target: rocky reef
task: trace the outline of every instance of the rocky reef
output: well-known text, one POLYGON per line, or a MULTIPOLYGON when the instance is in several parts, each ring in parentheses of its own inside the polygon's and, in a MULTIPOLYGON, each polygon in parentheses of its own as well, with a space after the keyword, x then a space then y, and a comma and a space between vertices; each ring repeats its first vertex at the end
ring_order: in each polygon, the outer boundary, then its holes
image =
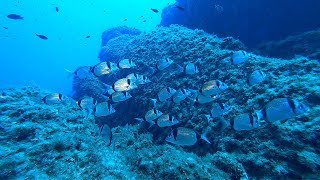
POLYGON ((126 71, 119 71, 108 77, 99 78, 93 77, 76 82, 77 98, 88 96, 97 97, 103 90, 103 83, 112 84, 115 79, 124 77, 129 73, 134 72, 148 76, 151 82, 129 92, 133 97, 122 103, 114 104, 116 111, 113 115, 102 118, 95 118, 91 115, 85 120, 85 113, 79 109, 72 99, 60 105, 47 105, 41 102, 41 98, 47 93, 35 88, 6 89, 0 104, 1 132, 0 130, 1 156, 0 167, 5 168, 0 177, 6 179, 24 177, 52 178, 57 177, 65 178, 69 177, 125 179, 213 179, 284 178, 295 179, 300 178, 311 179, 319 176, 320 164, 320 92, 319 63, 302 57, 288 59, 268 58, 248 52, 250 58, 247 62, 237 65, 231 64, 230 57, 236 50, 247 50, 241 41, 231 38, 221 38, 200 30, 193 30, 174 25, 169 27, 159 27, 153 31, 134 36, 123 35, 110 39, 104 47, 106 54, 116 59, 129 58, 137 64, 136 68, 126 71), (310 108, 309 112, 283 123, 269 124, 253 131, 238 132, 229 127, 222 130, 217 119, 209 122, 202 116, 209 113, 212 104, 194 104, 185 100, 178 105, 170 102, 157 104, 157 108, 164 113, 170 113, 181 121, 177 126, 190 128, 199 133, 208 132, 208 138, 212 144, 199 140, 195 146, 184 147, 168 144, 165 139, 171 128, 149 127, 145 122, 139 123, 133 118, 145 116, 146 111, 154 107, 149 101, 164 87, 193 89, 197 90, 208 80, 220 80, 228 85, 229 89, 219 95, 215 102, 225 103, 232 107, 224 117, 228 122, 238 114, 252 112, 253 109, 260 109, 273 99, 287 97, 305 102, 310 108), (108 124, 112 129, 115 139, 115 147, 107 147, 97 132, 101 124, 108 124), (176 65, 182 65, 187 62, 193 62, 198 66, 199 73, 192 75, 186 75, 177 70, 176 65), (266 79, 258 84, 250 86, 247 82, 248 76, 255 70, 260 70, 266 73, 266 79), (162 58, 171 58, 175 65, 156 73, 149 72, 162 58))
POLYGON ((292 36, 290 36, 283 40, 279 41, 272 41, 267 43, 261 44, 259 48, 260 53, 264 55, 282 58, 288 59, 293 58, 296 56, 303 56, 307 57, 311 59, 320 59, 320 30, 313 30, 315 31, 310 31, 300 34, 292 36))

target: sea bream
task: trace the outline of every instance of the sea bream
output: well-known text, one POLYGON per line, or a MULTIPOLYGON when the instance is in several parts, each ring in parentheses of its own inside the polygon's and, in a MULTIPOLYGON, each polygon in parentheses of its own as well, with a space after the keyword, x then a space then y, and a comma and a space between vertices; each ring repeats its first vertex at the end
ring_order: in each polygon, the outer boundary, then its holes
POLYGON ((293 99, 287 98, 278 98, 273 100, 266 104, 264 108, 262 110, 256 111, 257 116, 260 120, 264 120, 270 123, 273 123, 277 121, 285 122, 287 120, 295 117, 304 113, 305 113, 310 110, 310 108, 304 104, 293 99))
POLYGON ((242 50, 238 50, 240 51, 233 52, 231 59, 231 63, 234 65, 236 65, 246 62, 249 58, 249 57, 248 53, 242 50))
POLYGON ((159 91, 157 95, 157 99, 156 100, 160 101, 158 102, 163 102, 171 98, 176 92, 176 90, 170 87, 166 87, 164 88, 163 88, 159 91))
POLYGON ((200 104, 204 104, 209 103, 215 100, 220 96, 216 95, 212 95, 206 96, 202 94, 198 94, 194 100, 194 102, 196 102, 200 104))
POLYGON ((161 59, 157 64, 156 66, 157 70, 161 71, 165 69, 170 66, 173 62, 170 58, 164 58, 166 59, 161 59))
POLYGON ((169 127, 175 125, 179 123, 179 119, 178 121, 176 118, 169 114, 165 114, 161 115, 158 119, 156 119, 155 123, 160 127, 169 127))
POLYGON ((255 71, 251 73, 248 79, 249 86, 250 85, 254 85, 259 83, 265 80, 266 79, 266 75, 263 71, 259 70, 255 70, 255 71))
POLYGON ((137 84, 138 85, 146 84, 151 82, 149 78, 143 75, 141 75, 134 73, 132 73, 128 75, 127 74, 126 78, 131 80, 137 84))
POLYGON ((81 109, 86 110, 87 114, 86 118, 88 118, 88 117, 91 113, 95 106, 97 102, 97 101, 93 99, 95 98, 90 97, 86 97, 82 99, 78 101, 77 100, 77 104, 81 109))
POLYGON ((105 143, 108 145, 106 146, 110 146, 112 144, 113 136, 111 129, 107 124, 105 124, 101 126, 100 129, 100 135, 105 143))
POLYGON ((145 118, 135 118, 135 120, 137 120, 141 122, 141 121, 145 121, 149 123, 150 125, 150 127, 156 123, 154 121, 162 115, 164 114, 160 111, 154 108, 149 110, 148 110, 144 117, 145 118))
POLYGON ((91 68, 93 67, 87 66, 83 66, 79 67, 74 71, 73 72, 67 69, 64 69, 69 73, 68 77, 73 76, 75 76, 81 79, 83 79, 89 77, 91 74, 92 76, 91 68))
POLYGON ((108 116, 116 112, 115 110, 110 103, 106 102, 102 102, 97 104, 96 104, 93 110, 95 116, 98 117, 103 117, 108 116))
POLYGON ((103 61, 105 62, 101 62, 95 65, 91 68, 91 71, 95 76, 100 77, 111 73, 112 72, 113 72, 119 69, 115 63, 109 62, 103 61))
POLYGON ((137 86, 134 81, 131 80, 127 78, 123 78, 118 80, 112 85, 114 86, 112 86, 115 91, 127 91, 137 88, 137 86))
POLYGON ((193 75, 199 72, 198 68, 194 63, 190 63, 190 62, 186 64, 183 69, 183 72, 188 75, 193 75))
POLYGON ((124 59, 120 60, 117 64, 119 69, 127 69, 135 67, 136 65, 132 60, 128 59, 124 59))
POLYGON ((116 103, 128 100, 129 99, 132 97, 128 92, 115 92, 110 96, 110 100, 112 100, 112 102, 116 103))
POLYGON ((58 104, 59 104, 63 102, 65 98, 64 95, 63 95, 59 93, 54 93, 50 94, 46 96, 43 98, 42 99, 43 102, 49 105, 58 104))
POLYGON ((183 89, 179 89, 173 94, 172 99, 172 101, 177 104, 178 104, 182 101, 184 100, 191 95, 192 92, 189 90, 185 89, 181 88, 183 89))
POLYGON ((209 122, 214 119, 219 117, 225 114, 230 108, 230 106, 229 106, 224 103, 214 103, 213 102, 212 107, 210 111, 210 114, 206 115, 205 116, 208 121, 209 122))
POLYGON ((206 141, 207 143, 211 144, 211 142, 207 139, 206 134, 206 133, 200 135, 193 130, 188 128, 180 127, 177 128, 172 130, 170 134, 167 136, 165 140, 168 142, 181 146, 191 146, 195 144, 200 139, 202 139, 206 141))
POLYGON ((205 96, 217 95, 218 94, 227 89, 228 89, 228 85, 227 85, 224 83, 218 80, 213 80, 209 81, 203 84, 202 88, 198 91, 205 96))
POLYGON ((260 127, 260 121, 256 115, 254 114, 249 113, 245 113, 243 114, 237 115, 234 119, 230 121, 230 124, 233 129, 237 131, 247 131, 255 129, 260 127))

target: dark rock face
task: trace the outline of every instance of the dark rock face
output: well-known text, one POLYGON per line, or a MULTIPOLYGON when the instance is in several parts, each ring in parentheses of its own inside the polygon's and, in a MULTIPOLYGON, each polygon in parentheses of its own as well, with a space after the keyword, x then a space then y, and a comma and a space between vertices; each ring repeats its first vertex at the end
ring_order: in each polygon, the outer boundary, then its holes
POLYGON ((213 32, 221 36, 231 36, 239 39, 247 45, 252 47, 262 42, 282 39, 294 33, 302 32, 312 30, 320 26, 320 21, 316 18, 320 16, 320 11, 318 11, 320 5, 320 1, 314 0, 307 0, 303 1, 297 0, 285 0, 281 1, 275 0, 262 0, 258 1, 250 0, 215 0, 217 1, 205 0, 190 1, 184 0, 177 0, 177 4, 166 7, 163 11, 161 25, 164 26, 168 26, 171 24, 179 24, 194 29, 202 29, 209 33, 213 32), (175 6, 178 5, 184 7, 184 11, 175 6))

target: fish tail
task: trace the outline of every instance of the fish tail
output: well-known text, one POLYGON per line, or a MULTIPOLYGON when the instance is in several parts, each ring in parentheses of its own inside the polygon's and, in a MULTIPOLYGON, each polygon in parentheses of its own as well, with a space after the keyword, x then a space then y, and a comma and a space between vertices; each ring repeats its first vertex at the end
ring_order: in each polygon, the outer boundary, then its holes
POLYGON ((211 143, 207 137, 208 129, 207 129, 203 134, 202 133, 200 138, 205 141, 209 144, 211 144, 211 143))
POLYGON ((214 119, 209 115, 205 115, 203 116, 207 119, 208 123, 214 119))

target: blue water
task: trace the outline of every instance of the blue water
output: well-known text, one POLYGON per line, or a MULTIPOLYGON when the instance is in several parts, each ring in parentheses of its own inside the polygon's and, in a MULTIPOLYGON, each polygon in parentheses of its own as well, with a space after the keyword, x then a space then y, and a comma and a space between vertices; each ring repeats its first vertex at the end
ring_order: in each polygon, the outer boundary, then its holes
POLYGON ((137 0, 133 1, 127 0, 107 1, 103 0, 89 1, 82 0, 78 1, 66 1, 58 0, 54 1, 44 0, 40 1, 36 0, 25 1, 21 0, 2 0, 0 3, 0 22, 1 26, 0 33, 1 61, 0 82, 0 87, 7 86, 36 85, 49 90, 66 93, 70 92, 71 86, 71 78, 68 79, 65 69, 73 70, 82 65, 92 65, 99 61, 97 57, 99 52, 102 32, 109 28, 124 25, 137 28, 144 31, 149 31, 159 24, 161 17, 161 9, 169 3, 173 3, 175 0, 159 0, 155 1, 137 0), (6 17, 9 14, 19 14, 25 18, 22 20, 13 20, 6 17), (47 36, 49 40, 43 40, 34 35, 35 33, 47 36), (149 8, 154 8, 159 9, 159 13, 152 12, 149 8), (59 7, 59 12, 56 12, 55 7, 59 7), (147 19, 147 23, 141 22, 147 19), (85 37, 90 35, 90 39, 85 37))

